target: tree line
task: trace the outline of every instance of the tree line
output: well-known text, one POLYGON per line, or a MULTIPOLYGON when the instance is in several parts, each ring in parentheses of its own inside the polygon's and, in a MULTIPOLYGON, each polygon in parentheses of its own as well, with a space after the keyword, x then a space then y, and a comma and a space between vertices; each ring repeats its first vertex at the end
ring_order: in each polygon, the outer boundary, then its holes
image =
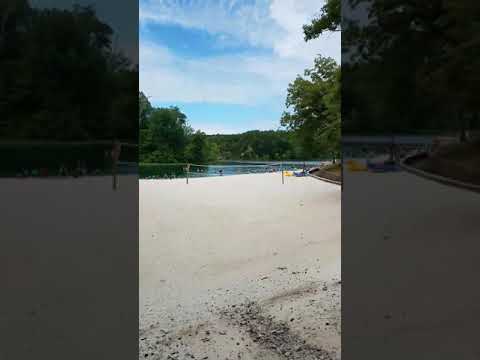
MULTIPOLYGON (((332 59, 319 56, 313 61, 313 67, 305 70, 303 76, 299 76, 288 86, 286 100, 286 109, 280 120, 280 125, 286 130, 257 131, 249 131, 242 134, 222 135, 206 135, 200 131, 194 131, 187 123, 186 117, 177 107, 165 108, 153 108, 144 93, 139 94, 140 111, 139 117, 141 138, 140 162, 189 162, 202 163, 223 160, 292 160, 335 159, 340 157, 341 115, 341 67, 332 59)), ((305 41, 318 37, 323 31, 337 31, 340 20, 340 1, 327 1, 319 16, 313 19, 312 24, 304 26, 305 41)))
POLYGON ((82 141, 119 138, 136 143, 138 130, 135 118, 137 110, 138 67, 132 64, 121 52, 116 50, 112 43, 114 32, 112 28, 97 17, 93 7, 74 5, 71 10, 32 8, 27 0, 0 1, 0 66, 2 73, 0 80, 0 134, 1 138, 67 141, 82 141))
POLYGON ((179 107, 159 108, 153 107, 150 103, 147 97, 143 92, 139 92, 139 116, 140 138, 139 159, 141 163, 174 163, 181 162, 204 163, 214 160, 216 156, 216 149, 208 142, 205 134, 200 131, 194 131, 188 123, 186 115, 180 111, 179 107))
POLYGON ((283 130, 274 130, 264 131, 254 130, 239 134, 225 134, 207 135, 201 131, 195 131, 188 123, 187 117, 178 107, 160 108, 153 107, 144 93, 139 91, 140 160, 141 163, 167 163, 186 162, 200 164, 225 160, 252 160, 265 161, 318 159, 328 156, 327 152, 312 151, 302 145, 302 142, 293 131, 283 130))
POLYGON ((221 134, 208 136, 209 141, 216 145, 219 151, 219 160, 244 160, 267 161, 288 160, 317 159, 315 154, 306 154, 300 144, 292 132, 284 130, 271 130, 267 131, 253 130, 240 134, 223 135, 221 134))
MULTIPOLYGON (((340 157, 341 129, 341 67, 332 59, 319 55, 314 59, 312 68, 306 69, 303 76, 298 76, 288 87, 285 105, 287 109, 282 116, 281 124, 294 133, 305 153, 316 154, 322 154, 327 158, 335 160, 340 157)), ((341 19, 341 7, 340 0, 327 0, 317 17, 303 27, 306 42, 317 38, 324 32, 339 31, 341 19)))
POLYGON ((480 2, 470 0, 436 0, 424 2, 401 0, 327 0, 312 22, 304 26, 305 41, 310 41, 327 32, 342 31, 342 65, 335 68, 331 60, 318 57, 312 70, 306 70, 306 77, 299 77, 289 86, 286 106, 293 106, 292 114, 287 112, 282 119, 282 123, 295 130, 305 146, 334 147, 340 145, 340 134, 451 133, 456 133, 460 141, 469 141, 469 132, 480 129, 480 107, 476 98, 479 88, 480 68, 478 55, 480 48, 480 2), (343 80, 343 86, 340 92, 340 85, 343 80))
POLYGON ((479 30, 480 2, 470 0, 435 0, 426 2, 399 0, 348 0, 354 14, 358 6, 366 5, 369 21, 361 23, 347 13, 344 19, 342 33, 343 50, 349 53, 350 59, 343 64, 344 91, 342 95, 343 129, 344 133, 416 133, 420 132, 443 133, 456 133, 462 141, 467 140, 467 131, 480 126, 479 106, 476 97, 479 87, 480 68, 477 54, 480 49, 479 30))
POLYGON ((323 158, 335 159, 340 157, 341 117, 341 89, 340 85, 341 79, 340 66, 332 59, 319 56, 314 61, 314 68, 306 70, 303 77, 299 76, 288 86, 286 104, 288 110, 283 113, 280 123, 292 132, 306 154, 323 154, 323 158))

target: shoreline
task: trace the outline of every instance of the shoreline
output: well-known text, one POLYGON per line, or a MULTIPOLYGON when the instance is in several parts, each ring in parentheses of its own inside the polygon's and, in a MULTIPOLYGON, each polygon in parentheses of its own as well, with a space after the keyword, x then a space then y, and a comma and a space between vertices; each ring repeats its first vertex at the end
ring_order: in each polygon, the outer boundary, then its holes
MULTIPOLYGON (((226 178, 243 176, 268 175, 278 175, 281 179, 281 171, 276 171, 276 172, 254 173, 246 173, 236 174, 220 175, 198 176, 188 176, 189 180, 207 179, 218 178, 226 178)), ((177 180, 185 181, 186 177, 166 178, 139 178, 140 181, 179 181, 177 180)))

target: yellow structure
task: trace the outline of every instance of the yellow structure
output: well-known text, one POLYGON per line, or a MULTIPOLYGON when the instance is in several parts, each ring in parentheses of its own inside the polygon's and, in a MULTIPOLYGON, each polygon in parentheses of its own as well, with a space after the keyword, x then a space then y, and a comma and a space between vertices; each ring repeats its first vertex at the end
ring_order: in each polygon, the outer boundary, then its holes
POLYGON ((347 169, 350 171, 366 171, 368 170, 366 165, 354 160, 347 160, 346 163, 347 169))

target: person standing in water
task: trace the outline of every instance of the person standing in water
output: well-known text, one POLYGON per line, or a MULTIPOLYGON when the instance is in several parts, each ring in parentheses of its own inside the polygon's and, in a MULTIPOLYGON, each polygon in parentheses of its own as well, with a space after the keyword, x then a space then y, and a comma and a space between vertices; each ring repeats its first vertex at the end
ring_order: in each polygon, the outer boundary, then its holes
POLYGON ((116 190, 118 186, 118 162, 120 155, 121 149, 121 145, 119 141, 115 140, 113 144, 113 147, 111 152, 112 164, 112 172, 113 186, 113 190, 116 190))

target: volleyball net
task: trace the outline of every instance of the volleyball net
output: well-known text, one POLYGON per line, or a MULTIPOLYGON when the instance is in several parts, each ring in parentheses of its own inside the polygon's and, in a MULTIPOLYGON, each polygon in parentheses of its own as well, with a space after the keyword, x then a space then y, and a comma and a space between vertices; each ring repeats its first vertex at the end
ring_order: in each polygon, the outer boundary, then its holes
POLYGON ((112 168, 116 164, 118 174, 138 174, 138 144, 126 142, 120 142, 120 153, 117 161, 113 161, 112 152, 114 142, 110 140, 100 141, 72 142, 56 141, 43 142, 37 141, 0 141, 0 176, 6 177, 17 176, 33 176, 98 175, 106 175, 111 174, 112 168))
POLYGON ((160 163, 138 163, 138 143, 106 141, 65 142, 61 141, 38 142, 32 141, 0 141, 0 177, 26 177, 37 176, 46 177, 59 176, 110 175, 114 173, 118 175, 133 174, 143 179, 158 179, 189 178, 246 174, 267 173, 304 170, 317 166, 321 162, 263 162, 229 161, 224 163, 208 164, 202 164, 182 162, 160 163), (114 154, 119 143, 120 154, 114 154))
POLYGON ((140 178, 147 179, 162 179, 191 178, 250 174, 270 173, 281 172, 285 171, 291 173, 295 171, 301 171, 305 173, 312 167, 318 166, 318 163, 313 164, 299 163, 280 162, 276 163, 269 163, 265 164, 257 163, 237 164, 239 163, 211 164, 177 163, 162 163, 140 164, 139 169, 140 178))

